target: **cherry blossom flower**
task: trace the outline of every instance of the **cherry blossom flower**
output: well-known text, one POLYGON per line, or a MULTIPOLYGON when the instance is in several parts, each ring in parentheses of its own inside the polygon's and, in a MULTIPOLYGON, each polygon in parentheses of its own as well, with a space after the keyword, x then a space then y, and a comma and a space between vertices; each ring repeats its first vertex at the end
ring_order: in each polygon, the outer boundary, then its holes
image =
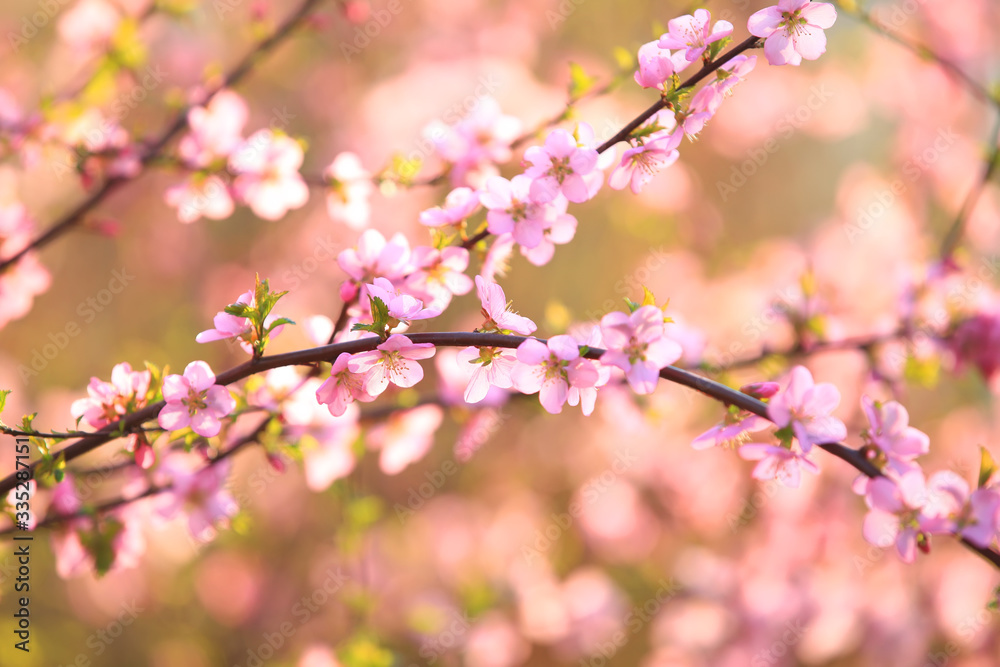
POLYGON ((516 243, 511 233, 498 235, 487 253, 479 274, 487 281, 495 282, 497 276, 505 277, 509 269, 509 261, 516 243))
POLYGON ((226 387, 215 384, 216 377, 207 363, 203 361, 195 361, 188 364, 183 375, 172 374, 164 378, 162 392, 166 404, 159 413, 158 420, 160 427, 172 432, 190 426, 194 432, 204 437, 212 437, 218 434, 221 428, 221 419, 231 413, 236 407, 236 402, 226 387))
POLYGON ((744 445, 739 448, 739 455, 745 460, 754 460, 759 461, 752 474, 753 478, 760 480, 776 479, 786 487, 796 488, 800 485, 802 469, 817 475, 819 470, 815 463, 808 459, 805 454, 780 446, 754 443, 744 445))
POLYGON ((469 263, 469 252, 463 247, 447 247, 440 250, 427 246, 419 246, 413 249, 412 261, 416 268, 407 276, 405 284, 410 291, 420 297, 430 308, 443 312, 451 302, 453 296, 467 294, 473 288, 473 280, 464 273, 469 263))
MULTIPOLYGON (((587 201, 592 195, 584 178, 596 168, 599 155, 595 149, 579 145, 574 136, 564 129, 556 129, 549 134, 543 147, 535 146, 529 148, 525 151, 524 160, 531 165, 524 174, 533 180, 529 190, 531 199, 539 203, 545 203, 553 200, 561 193, 571 202, 578 203, 587 201)), ((586 127, 592 135, 592 128, 586 127)))
POLYGON ((531 320, 510 311, 503 289, 497 284, 487 280, 480 276, 476 276, 475 280, 485 322, 479 330, 484 331, 509 331, 525 335, 533 333, 537 327, 531 320))
POLYGON ((231 90, 225 89, 216 93, 206 106, 193 107, 188 113, 188 126, 191 131, 180 140, 177 153, 188 166, 196 168, 208 167, 218 160, 227 158, 241 145, 243 129, 249 116, 248 106, 241 96, 231 90))
POLYGON ((365 389, 369 394, 377 396, 384 392, 390 382, 402 388, 412 387, 423 379, 423 369, 417 361, 430 358, 435 354, 435 348, 431 343, 414 344, 403 334, 393 334, 375 350, 355 354, 348 362, 348 369, 353 373, 366 373, 365 389))
POLYGON ((612 174, 609 180, 609 186, 613 189, 620 190, 629 185, 632 192, 637 195, 645 185, 660 171, 668 167, 678 159, 679 153, 675 148, 671 148, 672 138, 664 138, 653 141, 648 141, 641 145, 626 150, 619 165, 612 174))
POLYGON ((184 183, 169 187, 165 193, 165 200, 168 205, 176 208, 179 221, 183 223, 193 223, 203 216, 210 219, 219 220, 225 219, 232 215, 235 207, 227 185, 217 176, 212 175, 202 179, 193 177, 184 183))
MULTIPOLYGON (((715 446, 725 446, 739 444, 748 439, 751 433, 763 430, 771 426, 773 422, 752 413, 730 406, 723 421, 700 435, 692 441, 692 447, 697 450, 706 449, 715 446)), ((761 382, 745 385, 740 388, 741 392, 762 400, 772 397, 780 390, 780 384, 773 382, 761 382)))
POLYGON ((219 524, 225 525, 238 510, 236 503, 225 487, 230 468, 230 458, 207 465, 201 465, 198 457, 182 454, 174 454, 165 460, 160 470, 169 482, 171 488, 165 495, 165 500, 158 510, 161 517, 167 519, 186 514, 191 535, 198 540, 211 540, 216 533, 215 526, 219 524))
MULTIPOLYGON (((47 290, 51 283, 51 277, 48 271, 40 262, 35 252, 29 252, 10 268, 0 274, 0 327, 27 314, 31 309, 35 296, 47 290)), ((23 204, 18 201, 0 205, 0 257, 10 257, 21 250, 31 242, 34 226, 23 204)))
POLYGON ((113 367, 110 383, 101 381, 98 377, 92 377, 88 386, 88 397, 74 401, 71 407, 71 415, 78 420, 84 418, 93 428, 101 428, 111 422, 115 421, 145 405, 151 377, 150 371, 134 371, 129 363, 123 362, 113 367))
POLYGON ((292 138, 263 129, 253 134, 230 155, 229 162, 230 168, 238 174, 232 186, 238 197, 248 204, 256 216, 268 220, 276 220, 282 217, 290 210, 300 208, 308 201, 309 193, 308 188, 298 171, 303 161, 302 147, 292 138))
POLYGON ((656 40, 647 43, 640 47, 637 57, 639 68, 634 75, 635 81, 644 88, 654 88, 662 90, 663 84, 690 64, 683 52, 672 53, 669 49, 661 48, 656 40))
POLYGON ((370 173, 363 168, 358 156, 350 152, 344 152, 337 155, 332 162, 324 171, 324 175, 330 183, 326 198, 328 213, 333 220, 342 222, 355 230, 367 226, 370 219, 370 206, 369 199, 374 189, 370 173))
MULTIPOLYGON (((205 330, 196 336, 196 342, 205 343, 232 338, 238 340, 242 349, 249 354, 253 354, 253 344, 256 340, 257 333, 250 318, 232 315, 224 311, 219 311, 213 318, 214 329, 205 330)), ((246 305, 252 308, 256 306, 254 290, 249 290, 239 296, 236 303, 246 305)), ((282 316, 272 312, 265 319, 263 324, 266 329, 282 316)), ((282 331, 285 325, 279 325, 267 333, 268 338, 276 338, 282 331)))
POLYGON ((516 117, 504 115, 495 99, 487 96, 479 98, 478 102, 468 115, 450 128, 440 121, 430 124, 424 131, 424 135, 430 138, 441 157, 452 165, 449 173, 453 184, 457 186, 466 185, 477 187, 487 178, 497 174, 496 164, 508 162, 512 156, 510 146, 522 131, 522 121, 516 117))
POLYGON ((512 387, 511 374, 516 365, 517 357, 515 351, 505 348, 483 347, 468 347, 458 352, 457 361, 461 364, 470 364, 475 367, 464 394, 464 400, 468 403, 477 403, 485 398, 491 386, 497 387, 501 389, 508 389, 512 387))
POLYGON ((542 242, 544 230, 548 221, 550 205, 533 202, 530 193, 533 183, 532 179, 523 174, 515 176, 511 181, 501 177, 489 178, 479 200, 488 210, 487 216, 488 230, 495 235, 511 233, 516 242, 526 248, 534 248, 542 242))
POLYGON ((580 358, 579 347, 572 337, 565 335, 558 335, 550 338, 546 343, 533 339, 524 340, 517 349, 518 363, 512 371, 513 386, 522 393, 531 394, 538 392, 541 405, 551 414, 559 414, 568 398, 570 387, 583 388, 595 387, 600 378, 597 368, 591 361, 580 358))
POLYGON ((925 516, 924 525, 932 532, 956 534, 969 540, 978 546, 988 548, 1000 528, 1000 491, 992 487, 983 487, 971 492, 968 482, 953 471, 947 470, 934 473, 927 481, 927 500, 920 509, 925 516))
POLYGON ((316 391, 316 398, 319 403, 327 405, 329 412, 334 416, 338 417, 344 414, 352 401, 370 402, 377 397, 368 393, 364 387, 366 374, 353 372, 347 367, 352 356, 348 353, 341 353, 332 366, 330 376, 316 391))
POLYGON ((801 365, 792 369, 786 389, 772 398, 768 405, 768 414, 771 420, 781 428, 791 426, 794 434, 804 452, 808 453, 814 444, 833 443, 844 439, 847 434, 846 426, 831 414, 840 402, 840 394, 836 387, 829 383, 815 384, 810 371, 801 365))
POLYGON ((990 382, 1000 367, 1000 309, 989 308, 976 313, 959 321, 953 332, 945 339, 945 347, 953 355, 955 371, 960 372, 968 365, 976 366, 986 381, 990 382))
POLYGON ((122 18, 120 11, 112 4, 104 0, 82 0, 61 14, 57 29, 61 38, 73 48, 82 51, 101 50, 112 38, 122 18))
POLYGON ((393 282, 402 278, 412 270, 410 245, 405 236, 397 232, 387 243, 384 236, 375 229, 367 229, 359 237, 357 247, 344 250, 337 257, 338 265, 350 278, 341 285, 340 292, 341 299, 348 303, 356 297, 360 286, 371 281, 376 277, 384 277, 393 282))
POLYGON ((719 20, 710 29, 711 15, 707 9, 697 9, 693 15, 687 15, 671 19, 668 23, 669 32, 661 36, 658 43, 660 48, 667 49, 686 49, 684 54, 687 61, 694 61, 701 57, 709 45, 730 35, 733 31, 733 26, 729 21, 719 20))
POLYGON ((905 563, 913 563, 918 546, 926 552, 929 548, 929 535, 931 531, 927 516, 921 511, 930 500, 923 472, 918 469, 906 473, 895 480, 884 477, 875 478, 868 484, 865 498, 869 509, 863 524, 863 535, 869 543, 882 547, 895 543, 900 557, 905 563))
POLYGON ((833 26, 838 15, 832 4, 807 0, 779 0, 777 5, 760 10, 751 15, 748 21, 748 29, 751 34, 765 39, 764 48, 765 55, 771 65, 800 65, 803 58, 814 61, 826 51, 826 37, 823 31, 833 26))
POLYGON ((446 197, 444 205, 428 209, 420 213, 419 220, 421 224, 430 227, 441 227, 451 225, 458 225, 474 213, 480 204, 480 196, 478 192, 468 187, 460 187, 451 191, 446 197))
POLYGON ((401 292, 388 279, 381 277, 376 277, 373 283, 365 285, 367 295, 381 300, 385 305, 391 318, 404 322, 433 318, 441 314, 441 309, 425 308, 423 302, 411 295, 401 292))
POLYGON ((372 428, 367 437, 367 442, 372 448, 380 451, 379 464, 381 471, 388 475, 395 475, 412 463, 421 459, 432 447, 434 434, 442 423, 444 414, 438 405, 425 405, 413 409, 395 413, 382 423, 372 428))
POLYGON ((521 254, 535 266, 542 266, 548 263, 554 255, 556 245, 563 245, 569 243, 574 238, 578 223, 574 216, 567 213, 560 213, 546 220, 546 225, 544 229, 541 241, 533 248, 528 248, 522 245, 520 249, 521 254))
POLYGON ((653 393, 659 377, 659 371, 681 357, 682 350, 679 344, 665 337, 663 312, 655 306, 647 305, 639 308, 630 314, 617 311, 606 314, 601 321, 601 332, 608 350, 601 356, 601 363, 617 367, 624 371, 629 384, 635 392, 642 394, 653 393))
POLYGON ((909 414, 902 405, 895 401, 880 404, 867 396, 862 396, 862 407, 870 426, 863 434, 871 445, 877 448, 887 459, 888 465, 896 472, 900 474, 915 467, 913 459, 928 452, 930 444, 928 435, 908 425, 909 414))

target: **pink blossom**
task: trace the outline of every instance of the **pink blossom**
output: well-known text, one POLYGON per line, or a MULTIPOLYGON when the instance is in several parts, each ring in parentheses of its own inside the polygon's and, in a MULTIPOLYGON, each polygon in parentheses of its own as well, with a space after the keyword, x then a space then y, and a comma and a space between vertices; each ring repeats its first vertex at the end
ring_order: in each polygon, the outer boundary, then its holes
POLYGON ((591 361, 580 358, 578 345, 569 335, 557 335, 549 339, 546 344, 534 339, 524 340, 517 349, 518 363, 512 371, 513 387, 523 393, 530 394, 538 392, 541 404, 551 415, 560 413, 569 396, 570 387, 581 389, 595 386, 600 378, 597 368, 591 361))
POLYGON ((509 331, 525 335, 533 333, 537 327, 531 320, 510 311, 503 289, 497 284, 476 275, 475 280, 485 322, 479 330, 484 331, 509 331))
POLYGON ((316 391, 316 398, 319 403, 327 405, 329 412, 334 416, 338 417, 344 414, 352 401, 370 402, 377 397, 368 393, 365 388, 364 383, 366 373, 354 373, 347 367, 352 356, 348 353, 341 353, 332 366, 330 376, 316 391))
POLYGON ((867 487, 866 502, 870 509, 864 520, 863 527, 864 538, 873 545, 886 547, 894 543, 902 560, 907 563, 913 563, 918 545, 923 551, 929 549, 929 534, 926 515, 921 511, 928 502, 929 496, 923 473, 918 469, 907 472, 896 480, 880 477, 871 480, 867 487))
POLYGON ((560 213, 549 218, 546 222, 541 241, 533 248, 528 248, 522 245, 520 249, 521 254, 535 266, 542 266, 548 263, 554 255, 555 245, 561 245, 569 243, 574 238, 578 223, 575 217, 567 213, 560 213))
POLYGON ((368 444, 373 448, 380 451, 379 465, 382 472, 388 475, 396 475, 410 464, 419 460, 427 453, 433 444, 433 437, 443 420, 444 413, 438 405, 425 405, 413 409, 396 413, 380 424, 372 428, 367 437, 368 444))
POLYGON ((988 383, 1000 368, 1000 310, 989 309, 981 311, 960 321, 950 336, 945 339, 945 347, 952 353, 956 372, 960 372, 968 365, 975 366, 988 383))
POLYGON ((468 115, 450 128, 439 122, 432 124, 426 128, 424 134, 431 138, 442 158, 452 165, 449 174, 454 185, 470 185, 477 187, 483 181, 497 172, 495 165, 507 162, 511 159, 511 145, 522 132, 522 123, 517 117, 504 115, 495 99, 483 96, 468 115))
POLYGON ((218 160, 227 158, 235 151, 242 141, 242 132, 248 118, 249 112, 246 102, 234 91, 226 89, 219 91, 212 97, 207 106, 194 107, 188 113, 188 125, 190 132, 181 139, 177 152, 188 166, 196 168, 208 167, 218 160))
MULTIPOLYGON (((83 517, 64 519, 52 531, 51 536, 53 553, 56 559, 56 571, 61 578, 68 578, 86 573, 93 573, 97 567, 93 551, 80 536, 99 531, 106 531, 112 522, 117 523, 117 531, 110 540, 110 547, 113 553, 112 570, 135 568, 146 546, 142 530, 141 506, 125 506, 103 517, 96 526, 91 518, 83 517)), ((84 508, 71 475, 67 474, 52 490, 50 514, 65 517, 79 514, 84 508)))
POLYGON ((61 38, 74 49, 85 51, 103 49, 113 36, 122 18, 120 11, 112 4, 104 0, 82 0, 60 15, 57 31, 61 38))
POLYGON ((733 30, 733 26, 730 22, 723 20, 717 21, 710 29, 711 15, 707 9, 697 9, 693 15, 687 15, 671 19, 668 24, 669 32, 661 36, 658 43, 661 49, 686 49, 685 55, 686 61, 694 61, 701 57, 709 45, 730 35, 733 30))
POLYGON ((461 364, 469 364, 475 367, 464 394, 464 400, 468 403, 477 403, 485 398, 491 386, 509 390, 512 386, 511 374, 517 362, 517 356, 513 350, 505 348, 483 347, 469 347, 458 352, 457 362, 461 364))
POLYGON ((902 405, 895 401, 879 403, 866 396, 862 396, 862 407, 870 425, 865 434, 870 443, 881 451, 888 459, 888 463, 896 472, 901 473, 913 467, 912 461, 918 456, 925 454, 929 451, 929 437, 924 433, 908 425, 908 413, 902 405))
POLYGON ((365 285, 367 295, 381 300, 385 305, 388 311, 389 317, 404 322, 433 318, 441 314, 441 309, 425 308, 423 302, 411 295, 401 292, 388 279, 381 277, 376 277, 373 283, 365 285))
MULTIPOLYGON (((706 449, 715 446, 725 446, 739 444, 749 438, 751 433, 760 431, 770 427, 772 423, 768 420, 752 413, 730 406, 723 421, 695 438, 692 443, 693 448, 699 450, 706 449)), ((741 386, 740 391, 761 400, 767 399, 775 395, 780 389, 780 384, 773 382, 760 382, 741 386)))
MULTIPOLYGON (((533 180, 529 189, 531 200, 540 203, 545 203, 554 199, 561 193, 571 202, 578 203, 586 201, 592 196, 584 177, 593 172, 597 165, 598 154, 595 149, 579 145, 575 137, 564 129, 556 129, 549 134, 543 147, 535 146, 529 148, 525 151, 524 160, 531 165, 524 174, 533 180)), ((586 125, 586 130, 593 131, 586 125)))
POLYGON ((203 216, 210 219, 219 220, 225 219, 232 215, 234 208, 234 203, 226 185, 218 176, 211 175, 200 181, 196 176, 183 183, 168 188, 165 193, 165 200, 168 205, 176 208, 179 221, 183 223, 190 223, 198 220, 203 216))
POLYGON ((340 296, 346 302, 354 299, 360 286, 380 276, 395 281, 402 278, 412 270, 410 245, 405 236, 397 233, 388 242, 380 232, 374 229, 367 229, 359 237, 357 247, 342 251, 337 258, 338 265, 350 278, 341 285, 340 296))
POLYGON ((215 526, 220 523, 225 524, 239 509, 225 486, 230 469, 230 459, 225 459, 215 463, 199 467, 200 463, 192 456, 176 454, 165 459, 161 471, 172 486, 159 510, 159 515, 168 520, 179 514, 186 514, 191 535, 200 540, 210 540, 215 534, 215 526))
POLYGON ((601 358, 601 363, 617 367, 624 371, 629 384, 635 392, 642 394, 652 393, 655 389, 661 369, 679 359, 682 353, 680 345, 665 337, 663 312, 655 306, 647 305, 639 308, 630 314, 617 311, 606 314, 601 321, 601 332, 608 349, 601 358))
POLYGON ((496 235, 511 233, 516 242, 526 248, 535 248, 542 240, 544 231, 549 215, 550 205, 533 202, 530 193, 534 181, 524 174, 515 176, 511 181, 501 177, 494 177, 487 180, 484 191, 480 196, 480 202, 488 209, 487 220, 490 233, 496 235))
POLYGON ((511 233, 498 235, 487 253, 479 274, 487 281, 495 282, 497 276, 505 277, 509 269, 509 261, 516 243, 511 233))
POLYGON ((246 202, 258 217, 268 220, 276 220, 284 216, 289 210, 300 208, 308 201, 309 193, 308 188, 298 171, 303 161, 302 147, 290 137, 264 129, 253 134, 230 155, 229 162, 230 168, 238 174, 232 187, 240 199, 246 202))
POLYGON ((93 428, 100 428, 144 406, 151 377, 150 371, 133 371, 129 363, 123 362, 113 368, 110 383, 101 381, 98 377, 92 377, 88 386, 89 397, 74 401, 71 407, 71 415, 77 419, 84 418, 93 428))
POLYGON ((337 155, 334 160, 324 171, 324 175, 330 183, 326 198, 328 213, 333 220, 342 222, 355 230, 367 226, 370 218, 370 206, 369 199, 374 189, 370 173, 364 169, 357 155, 349 152, 344 152, 337 155))
POLYGON ((458 225, 471 216, 480 204, 480 196, 478 192, 467 187, 460 187, 451 191, 446 197, 444 206, 435 207, 421 212, 419 219, 421 224, 430 227, 441 227, 451 225, 458 225))
POLYGON ((405 335, 393 334, 375 350, 355 354, 348 362, 348 369, 353 373, 366 373, 365 390, 370 394, 376 396, 381 394, 387 387, 390 382, 402 388, 412 387, 423 379, 423 369, 417 361, 432 357, 436 351, 431 343, 414 344, 405 335))
POLYGON ((832 4, 807 0, 779 0, 777 5, 766 8, 751 15, 748 21, 748 31, 758 37, 765 38, 764 49, 765 55, 771 65, 799 65, 802 59, 815 60, 826 51, 826 37, 823 30, 830 28, 835 23, 837 16, 836 10, 832 4))
POLYGON ((441 312, 448 307, 454 295, 464 295, 471 291, 474 281, 464 273, 469 265, 469 252, 464 247, 447 247, 440 250, 427 246, 414 247, 412 258, 415 269, 406 279, 406 288, 424 300, 428 308, 435 309, 441 312))
POLYGON ((652 41, 641 46, 638 52, 638 62, 639 68, 634 75, 635 81, 644 88, 653 88, 662 89, 663 84, 690 64, 682 52, 673 53, 669 50, 659 46, 658 41, 652 41))
POLYGON ((768 414, 771 420, 781 428, 791 426, 794 434, 804 452, 808 453, 814 444, 833 443, 844 439, 847 434, 846 426, 831 414, 840 402, 840 394, 836 387, 829 383, 814 384, 812 376, 808 369, 802 366, 796 366, 790 373, 788 384, 784 391, 773 397, 768 405, 768 414))
POLYGON ((937 532, 945 532, 957 534, 983 548, 989 548, 1000 527, 1000 490, 990 487, 983 487, 970 492, 969 484, 953 471, 940 471, 933 474, 928 482, 928 493, 930 500, 922 509, 925 514, 930 512, 938 519, 937 532), (928 505, 932 505, 932 511, 928 512, 928 505))
MULTIPOLYGON (((204 343, 233 338, 238 340, 243 350, 249 354, 253 354, 253 343, 257 340, 257 335, 250 318, 232 315, 220 310, 215 316, 213 321, 215 328, 201 332, 195 338, 198 343, 204 343)), ((246 305, 252 308, 256 307, 254 291, 249 290, 239 296, 236 303, 246 305)), ((268 327, 282 316, 272 312, 264 320, 264 327, 268 327)), ((276 338, 282 331, 285 325, 279 325, 268 333, 268 338, 276 338)))
POLYGON ((175 431, 190 426, 194 432, 204 437, 212 437, 218 434, 221 428, 221 419, 231 413, 236 407, 236 402, 226 387, 215 384, 216 377, 207 363, 203 361, 195 361, 188 364, 183 375, 172 374, 164 378, 162 391, 166 404, 159 413, 158 420, 160 427, 168 431, 175 431))
POLYGON ((670 147, 671 139, 665 138, 645 143, 626 150, 619 165, 612 174, 609 180, 609 186, 613 189, 620 190, 629 185, 632 192, 637 195, 645 185, 660 171, 668 167, 678 159, 680 153, 675 149, 670 147))
POLYGON ((802 469, 817 475, 819 470, 815 463, 808 459, 805 454, 780 446, 761 444, 748 444, 739 447, 739 455, 745 460, 754 460, 759 461, 752 474, 753 478, 760 480, 776 479, 786 487, 796 488, 800 485, 802 469))

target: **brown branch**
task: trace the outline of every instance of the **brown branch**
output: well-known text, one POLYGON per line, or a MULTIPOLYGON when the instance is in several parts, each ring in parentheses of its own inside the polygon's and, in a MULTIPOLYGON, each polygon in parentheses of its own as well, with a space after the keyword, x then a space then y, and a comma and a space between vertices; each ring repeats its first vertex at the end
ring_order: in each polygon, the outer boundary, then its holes
MULTIPOLYGON (((372 336, 357 340, 312 348, 252 360, 218 375, 217 384, 228 385, 254 374, 280 367, 294 365, 313 365, 320 362, 331 362, 343 352, 355 353, 374 349, 383 341, 378 337, 372 336)), ((669 365, 660 371, 660 378, 693 389, 726 405, 732 405, 770 421, 766 404, 755 398, 705 377, 669 365)), ((488 333, 462 332, 409 333, 408 338, 414 343, 430 343, 438 346, 459 347, 471 346, 516 348, 529 337, 488 333)), ((162 401, 146 407, 108 426, 91 436, 79 440, 55 454, 64 454, 67 462, 85 454, 115 437, 115 433, 120 433, 155 417, 165 403, 162 401)), ((839 443, 825 443, 818 446, 871 478, 882 476, 881 471, 863 456, 860 451, 839 443)), ((959 538, 965 546, 1000 569, 1000 553, 979 547, 959 538)), ((0 495, 5 494, 15 487, 19 481, 15 473, 0 481, 0 495)), ((584 356, 589 359, 599 359, 606 351, 599 348, 588 348, 584 356)), ((32 475, 38 462, 28 467, 32 475)), ((254 435, 264 427, 263 422, 254 435)))
MULTIPOLYGON (((48 244, 80 223, 84 216, 131 179, 120 177, 113 177, 106 180, 100 188, 43 233, 12 256, 0 261, 0 275, 27 253, 48 244)), ((251 72, 259 59, 285 40, 307 17, 322 0, 305 0, 295 12, 267 38, 262 41, 244 57, 242 61, 224 77, 222 83, 206 98, 205 103, 221 90, 235 85, 251 72)), ((149 147, 141 159, 143 167, 154 161, 169 143, 187 127, 187 118, 191 105, 182 110, 174 121, 149 147)))

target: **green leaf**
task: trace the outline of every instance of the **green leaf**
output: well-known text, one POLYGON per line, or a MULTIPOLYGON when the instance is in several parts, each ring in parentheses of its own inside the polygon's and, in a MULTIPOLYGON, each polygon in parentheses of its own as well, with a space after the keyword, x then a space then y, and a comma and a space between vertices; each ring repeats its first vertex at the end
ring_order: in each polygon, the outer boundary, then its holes
POLYGON ((996 469, 996 464, 990 452, 984 447, 980 445, 981 455, 981 462, 977 488, 982 488, 988 483, 996 469))
POLYGON ((229 304, 224 308, 224 312, 233 316, 238 317, 249 318, 254 312, 250 306, 241 303, 229 304))
POLYGON ((389 313, 386 304, 378 297, 370 297, 371 305, 371 309, 374 325, 380 325, 383 327, 387 325, 389 321, 389 313))
MULTIPOLYGON (((0 390, 0 414, 4 411, 7 396, 13 391, 11 390, 0 390)), ((6 426, 6 424, 0 419, 0 426, 6 426)))
POLYGON ((715 59, 733 40, 730 36, 709 45, 708 56, 710 61, 714 61, 715 59))
POLYGON ((292 319, 282 317, 277 319, 273 322, 267 327, 267 332, 269 333, 276 327, 288 324, 294 325, 295 323, 292 319))

